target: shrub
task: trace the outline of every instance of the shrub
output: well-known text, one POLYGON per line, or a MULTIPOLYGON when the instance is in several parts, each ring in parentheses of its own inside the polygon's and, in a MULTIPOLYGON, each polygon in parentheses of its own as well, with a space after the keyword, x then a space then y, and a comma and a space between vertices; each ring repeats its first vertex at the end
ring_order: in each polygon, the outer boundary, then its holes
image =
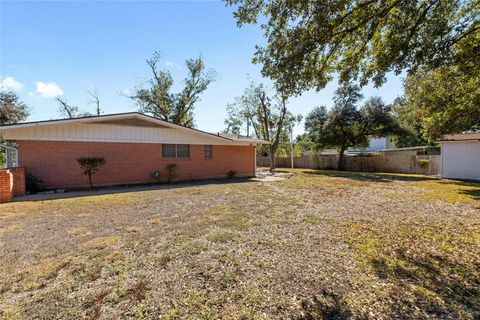
POLYGON ((426 159, 420 159, 419 161, 418 159, 418 163, 417 161, 419 167, 423 169, 424 169, 428 168, 430 161, 426 159))
POLYGON ((237 172, 235 170, 231 170, 227 172, 227 177, 230 179, 234 178, 236 176, 237 172))
POLYGON ((173 163, 171 163, 166 165, 167 175, 167 183, 169 183, 169 184, 175 179, 177 168, 177 164, 173 163))
POLYGON ((32 194, 36 194, 40 191, 44 190, 45 186, 42 180, 41 180, 32 174, 30 173, 26 173, 25 180, 25 185, 26 191, 32 194))
POLYGON ((90 186, 90 188, 93 188, 92 177, 99 169, 101 166, 105 165, 106 161, 103 157, 80 157, 82 158, 77 158, 77 161, 80 165, 83 171, 83 174, 87 176, 90 186))

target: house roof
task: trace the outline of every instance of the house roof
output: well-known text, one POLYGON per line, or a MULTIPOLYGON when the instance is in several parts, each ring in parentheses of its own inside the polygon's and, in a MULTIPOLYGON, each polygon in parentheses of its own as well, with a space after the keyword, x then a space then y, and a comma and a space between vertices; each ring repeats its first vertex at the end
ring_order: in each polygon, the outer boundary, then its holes
POLYGON ((129 112, 127 113, 108 114, 106 115, 81 117, 68 119, 59 119, 27 122, 5 125, 0 125, 0 133, 5 130, 12 129, 47 126, 55 124, 69 124, 73 123, 90 124, 110 124, 124 126, 157 127, 164 128, 169 128, 185 130, 202 135, 228 142, 228 141, 235 142, 268 144, 270 142, 237 135, 228 135, 220 133, 212 133, 171 123, 139 112, 129 112))
POLYGON ((237 134, 231 134, 221 133, 217 133, 218 136, 222 137, 236 141, 247 141, 259 143, 264 144, 270 144, 270 142, 263 140, 250 137, 237 134))
POLYGON ((444 135, 441 139, 437 140, 440 142, 459 141, 480 141, 480 132, 476 132, 472 133, 466 133, 456 134, 444 135))

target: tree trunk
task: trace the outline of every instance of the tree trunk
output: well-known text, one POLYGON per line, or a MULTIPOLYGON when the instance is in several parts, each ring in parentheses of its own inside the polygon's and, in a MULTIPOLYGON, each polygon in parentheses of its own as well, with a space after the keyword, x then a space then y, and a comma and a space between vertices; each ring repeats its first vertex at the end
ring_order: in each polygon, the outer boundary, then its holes
POLYGON ((344 155, 346 149, 343 147, 341 147, 339 154, 338 163, 338 167, 337 165, 338 170, 343 171, 345 170, 344 155))
POLYGON ((93 182, 92 184, 91 174, 89 174, 88 177, 89 182, 90 186, 90 189, 93 189, 93 182))
POLYGON ((269 153, 270 169, 268 170, 272 172, 275 168, 275 153, 271 151, 269 153))

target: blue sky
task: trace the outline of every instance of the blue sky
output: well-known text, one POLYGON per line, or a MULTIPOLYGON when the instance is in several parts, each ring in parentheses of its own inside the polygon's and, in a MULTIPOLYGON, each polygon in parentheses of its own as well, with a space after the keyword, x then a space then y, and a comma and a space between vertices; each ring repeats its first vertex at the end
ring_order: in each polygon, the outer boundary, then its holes
MULTIPOLYGON (((142 84, 150 75, 144 60, 156 50, 161 50, 163 66, 171 72, 175 80, 174 91, 180 90, 186 73, 184 60, 202 54, 208 67, 213 68, 219 77, 206 91, 197 105, 195 113, 197 128, 213 132, 224 130, 225 107, 248 86, 249 78, 259 82, 272 83, 260 75, 261 66, 250 63, 256 45, 265 43, 260 29, 256 26, 237 27, 232 16, 232 10, 219 1, 16 1, 0 1, 0 83, 17 91, 22 99, 33 109, 29 121, 59 118, 58 106, 53 96, 61 94, 67 101, 83 110, 95 111, 86 90, 97 90, 104 113, 136 111, 138 106, 121 94, 142 84)), ((293 113, 305 115, 316 105, 330 105, 336 83, 331 83, 321 92, 308 92, 297 98, 291 99, 289 107, 293 113)), ((388 82, 378 90, 368 85, 364 90, 365 96, 378 95, 389 103, 402 92, 401 81, 398 77, 390 76, 388 82)), ((295 134, 302 133, 302 124, 296 127, 295 134)))

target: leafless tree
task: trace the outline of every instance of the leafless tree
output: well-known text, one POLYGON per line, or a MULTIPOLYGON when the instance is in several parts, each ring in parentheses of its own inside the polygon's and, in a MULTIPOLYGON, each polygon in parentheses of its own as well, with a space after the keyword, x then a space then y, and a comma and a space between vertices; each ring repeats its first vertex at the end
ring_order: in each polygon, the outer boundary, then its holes
POLYGON ((87 91, 87 92, 90 96, 93 99, 89 101, 89 104, 94 104, 96 107, 96 115, 99 116, 100 116, 102 112, 100 106, 100 101, 97 90, 96 89, 92 92, 93 91, 87 91))

